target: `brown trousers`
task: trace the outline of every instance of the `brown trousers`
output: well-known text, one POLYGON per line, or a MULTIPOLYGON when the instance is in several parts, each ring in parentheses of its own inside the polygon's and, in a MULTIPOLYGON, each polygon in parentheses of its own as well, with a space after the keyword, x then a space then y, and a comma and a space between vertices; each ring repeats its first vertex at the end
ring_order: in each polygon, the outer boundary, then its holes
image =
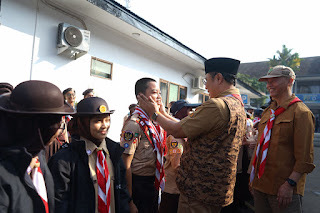
POLYGON ((181 193, 179 199, 178 213, 216 213, 220 213, 221 209, 221 206, 214 206, 202 203, 197 200, 186 197, 185 195, 181 193))
POLYGON ((254 202, 255 212, 258 213, 302 213, 302 203, 301 196, 297 194, 293 194, 292 201, 285 209, 280 209, 278 205, 277 195, 272 195, 266 194, 257 190, 254 190, 254 202))

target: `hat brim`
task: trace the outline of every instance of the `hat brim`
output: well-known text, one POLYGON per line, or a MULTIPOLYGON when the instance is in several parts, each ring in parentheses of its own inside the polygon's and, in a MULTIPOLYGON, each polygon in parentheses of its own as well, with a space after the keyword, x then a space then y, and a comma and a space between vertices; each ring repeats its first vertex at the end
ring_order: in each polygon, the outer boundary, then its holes
POLYGON ((4 94, 0 96, 0 111, 8 112, 11 113, 22 114, 35 115, 39 114, 44 115, 73 115, 76 113, 75 110, 66 103, 61 107, 57 108, 52 108, 48 110, 44 111, 39 111, 39 109, 32 109, 27 111, 23 110, 19 110, 10 108, 10 94, 4 94))
POLYGON ((267 81, 267 79, 281 77, 283 77, 283 75, 268 75, 264 76, 260 78, 259 79, 260 82, 267 81))
POLYGON ((103 113, 99 112, 78 112, 75 114, 73 115, 76 116, 83 116, 98 115, 109 114, 113 114, 115 110, 110 110, 103 113))
POLYGON ((195 108, 201 105, 201 103, 192 104, 188 103, 190 104, 185 104, 184 107, 190 107, 195 108))

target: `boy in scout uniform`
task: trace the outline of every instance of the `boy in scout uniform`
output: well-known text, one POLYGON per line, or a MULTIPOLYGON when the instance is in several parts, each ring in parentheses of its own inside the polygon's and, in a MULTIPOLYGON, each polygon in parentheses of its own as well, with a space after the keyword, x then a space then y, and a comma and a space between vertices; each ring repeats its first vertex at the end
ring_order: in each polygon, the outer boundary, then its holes
POLYGON ((155 119, 167 132, 175 137, 183 138, 188 137, 178 172, 176 181, 180 192, 178 212, 220 212, 222 207, 233 203, 233 193, 235 184, 237 160, 241 142, 245 133, 246 125, 246 117, 239 90, 235 88, 235 80, 240 61, 229 58, 213 58, 205 61, 205 67, 206 77, 205 81, 206 87, 210 96, 210 99, 197 108, 195 112, 178 122, 168 118, 168 115, 162 112, 158 112, 155 104, 150 97, 139 95, 138 99, 141 105, 150 116, 156 114, 155 119))
MULTIPOLYGON (((155 123, 152 122, 141 106, 140 108, 139 103, 131 117, 124 125, 122 132, 120 144, 125 148, 123 158, 127 173, 126 172, 128 189, 135 205, 137 206, 139 213, 143 212, 150 213, 158 211, 158 191, 160 187, 163 187, 164 183, 163 160, 163 154, 165 142, 165 133, 161 127, 155 123)), ((159 86, 155 80, 150 78, 142 78, 136 82, 135 91, 136 97, 139 94, 144 94, 149 97, 150 95, 157 105, 157 111, 159 111, 162 103, 161 99, 159 86)), ((163 105, 160 109, 164 110, 163 105)))

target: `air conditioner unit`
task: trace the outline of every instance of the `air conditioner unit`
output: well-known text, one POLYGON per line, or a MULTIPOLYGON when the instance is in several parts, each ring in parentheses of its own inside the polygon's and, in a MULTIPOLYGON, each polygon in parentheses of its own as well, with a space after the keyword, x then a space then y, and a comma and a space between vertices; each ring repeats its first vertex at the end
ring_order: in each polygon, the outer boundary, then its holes
POLYGON ((90 31, 79 28, 65 23, 60 23, 58 27, 58 34, 57 43, 58 55, 62 55, 72 59, 76 59, 84 55, 89 51, 90 41, 90 31))
POLYGON ((196 77, 193 79, 193 87, 191 88, 196 89, 205 90, 205 86, 203 82, 204 77, 200 76, 196 77))

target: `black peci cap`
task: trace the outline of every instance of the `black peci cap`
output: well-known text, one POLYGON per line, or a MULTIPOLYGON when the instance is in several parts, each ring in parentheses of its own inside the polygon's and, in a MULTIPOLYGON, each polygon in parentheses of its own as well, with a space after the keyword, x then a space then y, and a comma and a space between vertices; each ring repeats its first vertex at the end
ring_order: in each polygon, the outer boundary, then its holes
POLYGON ((229 58, 212 58, 205 61, 205 73, 215 72, 232 74, 233 75, 237 75, 238 70, 240 63, 240 61, 235 59, 229 58))
POLYGON ((114 113, 114 110, 109 110, 109 108, 107 102, 103 99, 99 97, 89 97, 91 98, 86 98, 81 100, 77 105, 77 111, 76 116, 97 115, 104 114, 110 114, 114 113))

